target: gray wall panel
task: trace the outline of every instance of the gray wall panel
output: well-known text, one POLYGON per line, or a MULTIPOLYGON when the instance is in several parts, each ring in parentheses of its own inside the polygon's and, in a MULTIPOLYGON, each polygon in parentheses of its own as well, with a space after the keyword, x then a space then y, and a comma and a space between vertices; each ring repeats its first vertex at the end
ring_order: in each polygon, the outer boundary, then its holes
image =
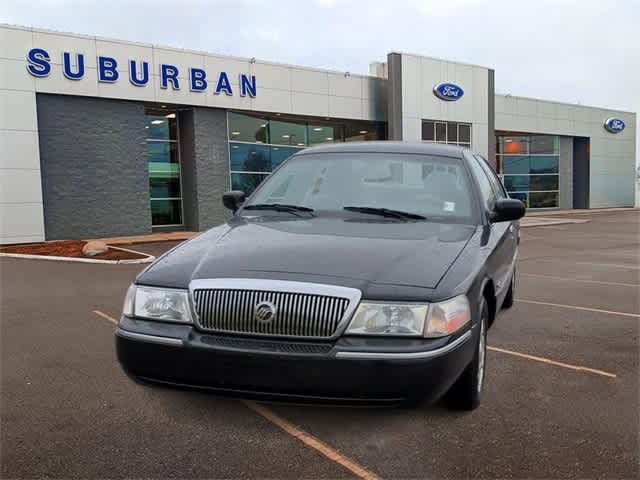
POLYGON ((559 196, 559 208, 564 209, 569 209, 573 208, 573 137, 559 137, 560 149, 559 174, 559 187, 560 191, 559 196))
POLYGON ((488 73, 488 146, 487 159, 494 169, 496 169, 496 147, 495 124, 495 71, 489 68, 488 73))
POLYGON ((144 146, 144 104, 129 101, 43 94, 37 94, 37 101, 45 228, 46 240, 146 234, 151 232, 151 218, 149 202, 149 184, 148 169, 144 146))
POLYGON ((402 58, 400 54, 391 52, 388 56, 388 86, 387 95, 388 111, 387 115, 388 125, 388 140, 403 140, 403 134, 402 97, 402 58))

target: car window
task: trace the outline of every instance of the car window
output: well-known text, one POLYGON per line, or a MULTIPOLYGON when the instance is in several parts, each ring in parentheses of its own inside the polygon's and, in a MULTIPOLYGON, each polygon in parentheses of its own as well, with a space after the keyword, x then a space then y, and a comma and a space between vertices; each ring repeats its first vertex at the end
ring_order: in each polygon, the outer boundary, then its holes
POLYGON ((496 196, 488 176, 474 155, 471 155, 469 163, 474 175, 477 180, 478 184, 485 208, 492 211, 496 196))
POLYGON ((461 158, 416 154, 384 153, 355 153, 329 153, 305 154, 292 157, 279 169, 267 179, 250 199, 249 204, 268 203, 282 203, 300 205, 319 210, 341 210, 346 206, 385 208, 420 214, 427 217, 443 217, 468 221, 474 220, 472 197, 470 193, 470 180, 461 158))
POLYGON ((485 172, 492 186, 494 192, 497 198, 508 198, 503 186, 497 175, 493 169, 483 157, 479 155, 474 155, 478 162, 480 163, 481 167, 485 172))

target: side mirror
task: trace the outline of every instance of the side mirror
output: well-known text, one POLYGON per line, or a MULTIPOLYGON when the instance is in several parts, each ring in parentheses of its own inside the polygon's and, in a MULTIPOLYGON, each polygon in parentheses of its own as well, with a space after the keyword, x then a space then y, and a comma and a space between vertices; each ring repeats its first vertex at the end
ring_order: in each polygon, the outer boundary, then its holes
POLYGON ((242 191, 237 190, 233 190, 224 193, 222 198, 223 204, 227 209, 231 210, 235 213, 244 202, 246 198, 246 194, 242 191))
POLYGON ((518 220, 525 215, 525 206, 519 199, 512 199, 500 199, 496 201, 490 217, 492 223, 518 220))

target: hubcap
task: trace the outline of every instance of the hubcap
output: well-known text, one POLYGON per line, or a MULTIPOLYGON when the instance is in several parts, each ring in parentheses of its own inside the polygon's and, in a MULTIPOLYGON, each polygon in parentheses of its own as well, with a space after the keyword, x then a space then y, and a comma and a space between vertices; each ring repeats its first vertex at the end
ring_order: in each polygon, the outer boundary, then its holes
POLYGON ((477 387, 479 393, 482 389, 484 377, 486 345, 485 324, 486 322, 484 318, 481 320, 480 331, 480 338, 478 352, 479 357, 478 362, 478 378, 477 387))

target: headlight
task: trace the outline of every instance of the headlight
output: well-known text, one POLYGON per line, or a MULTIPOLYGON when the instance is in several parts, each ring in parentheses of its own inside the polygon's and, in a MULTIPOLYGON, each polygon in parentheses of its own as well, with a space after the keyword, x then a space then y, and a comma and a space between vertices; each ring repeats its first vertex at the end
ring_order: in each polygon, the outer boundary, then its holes
POLYGON ((404 304, 363 302, 359 305, 345 334, 414 336, 435 337, 448 335, 458 330, 468 323, 471 317, 467 297, 462 295, 443 302, 430 304, 404 304))
POLYGON ((132 285, 129 289, 125 298, 123 313, 126 315, 155 320, 188 323, 192 323, 191 311, 189 305, 188 292, 184 290, 178 290, 164 289, 132 285))
POLYGON ((460 329, 470 321, 471 317, 468 299, 464 294, 449 300, 431 305, 429 312, 425 336, 430 337, 436 337, 448 335, 460 329))
POLYGON ((362 302, 359 306, 347 330, 346 334, 357 334, 378 335, 383 334, 413 336, 422 336, 428 309, 428 305, 380 303, 368 303, 362 302))

